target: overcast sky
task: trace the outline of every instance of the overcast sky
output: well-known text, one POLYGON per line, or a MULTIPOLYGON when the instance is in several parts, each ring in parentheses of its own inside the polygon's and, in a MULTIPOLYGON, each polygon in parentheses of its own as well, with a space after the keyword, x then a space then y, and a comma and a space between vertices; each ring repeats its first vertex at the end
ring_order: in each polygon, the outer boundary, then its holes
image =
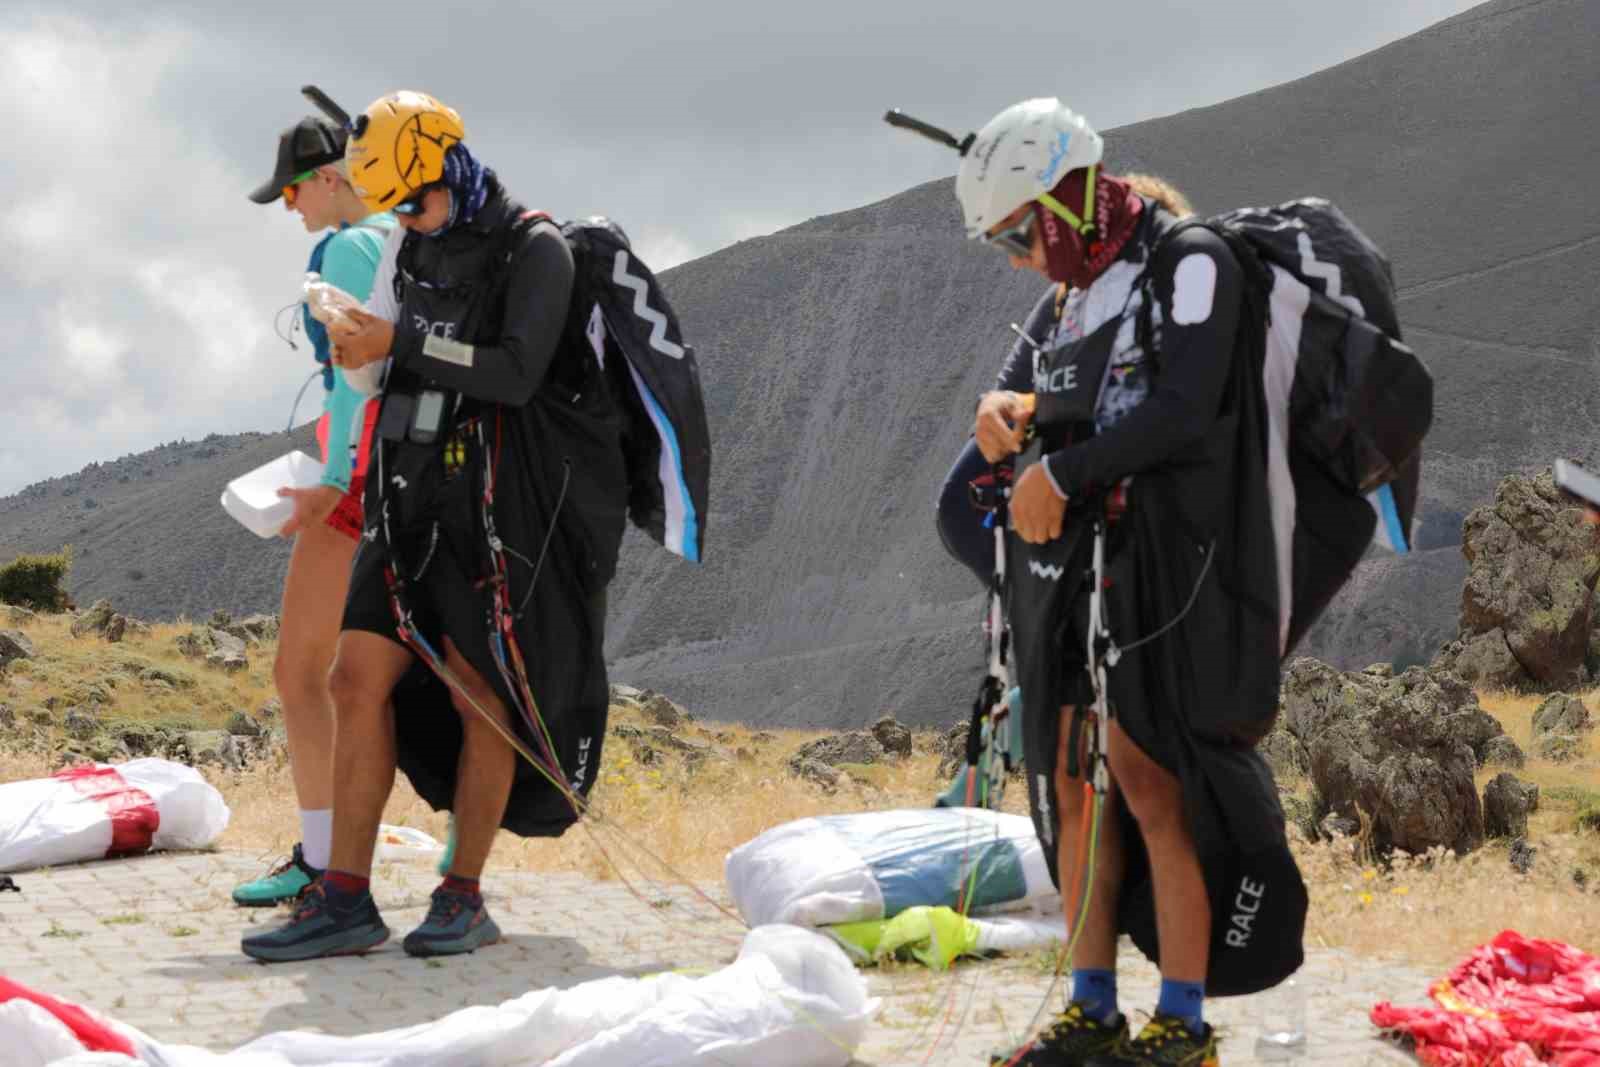
MULTIPOLYGON (((0 310, 10 324, 0 343, 0 387, 7 431, 0 438, 0 493, 177 438, 284 428, 298 385, 313 367, 307 345, 293 352, 274 336, 274 312, 293 300, 313 238, 278 204, 260 208, 244 195, 271 172, 277 133, 307 111, 297 88, 314 81, 353 112, 396 87, 429 91, 462 112, 471 146, 521 200, 563 216, 605 212, 625 224, 645 260, 660 269, 822 214, 853 208, 953 172, 953 154, 880 123, 881 112, 894 105, 963 133, 1022 97, 1057 94, 1102 130, 1228 99, 1313 73, 1393 41, 1475 5, 1467 0, 1231 0, 1095 4, 872 0, 476 3, 467 11, 420 3, 87 3, 4 0, 0 14, 0 96, 13 102, 0 144, 0 310)), ((319 399, 308 392, 299 422, 315 414, 319 399)))

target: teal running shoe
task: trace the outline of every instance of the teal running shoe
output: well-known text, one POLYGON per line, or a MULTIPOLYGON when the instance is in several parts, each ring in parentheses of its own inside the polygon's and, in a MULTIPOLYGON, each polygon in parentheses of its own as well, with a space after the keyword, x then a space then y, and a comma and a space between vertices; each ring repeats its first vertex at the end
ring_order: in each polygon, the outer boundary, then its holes
POLYGON ((266 907, 296 899, 323 873, 305 862, 301 844, 297 843, 293 848, 291 856, 264 876, 240 885, 233 890, 232 897, 235 904, 246 907, 266 907))
POLYGON ((388 940, 390 931, 382 921, 370 893, 366 893, 351 906, 339 909, 330 904, 323 884, 320 878, 300 897, 289 921, 281 927, 242 938, 241 949, 247 956, 266 962, 287 962, 332 956, 363 954, 388 940))
POLYGON ((404 938, 403 947, 407 954, 418 957, 426 957, 467 953, 499 941, 502 932, 488 914, 481 896, 448 890, 442 887, 433 891, 429 913, 424 922, 404 938))
POLYGON ((439 860, 436 868, 439 875, 443 877, 448 875, 452 866, 457 845, 456 823, 452 814, 449 818, 446 848, 439 860))

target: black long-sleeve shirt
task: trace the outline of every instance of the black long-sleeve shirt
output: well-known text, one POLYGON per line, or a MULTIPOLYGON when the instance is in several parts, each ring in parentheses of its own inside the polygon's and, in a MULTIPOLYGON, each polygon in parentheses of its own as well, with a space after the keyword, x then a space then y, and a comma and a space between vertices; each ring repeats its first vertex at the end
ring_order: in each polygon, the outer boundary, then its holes
MULTIPOLYGON (((1241 268, 1224 241, 1210 230, 1194 226, 1158 245, 1148 277, 1158 304, 1158 353, 1121 353, 1112 364, 1149 360, 1156 372, 1148 375, 1149 390, 1142 400, 1113 419, 1101 418, 1097 434, 1046 456, 1049 472, 1058 489, 1070 497, 1090 486, 1102 486, 1175 458, 1200 439, 1217 414, 1229 370, 1240 314, 1244 280, 1241 268)), ((1130 249, 1092 285, 1082 302, 1123 308, 1159 233, 1157 227, 1145 223, 1133 240, 1147 244, 1130 249)), ((997 378, 997 389, 1033 392, 1033 348, 1019 339, 1012 347, 997 378)), ((1056 287, 1049 288, 1029 314, 1023 330, 1038 344, 1049 347, 1056 329, 1056 287)))
POLYGON ((543 382, 561 340, 570 305, 574 274, 572 253, 556 225, 542 221, 524 231, 509 248, 498 232, 517 209, 502 196, 490 200, 474 220, 436 238, 409 235, 410 246, 400 255, 404 234, 389 242, 375 278, 370 310, 396 324, 390 353, 395 367, 476 400, 521 406, 543 382), (480 302, 492 298, 485 288, 497 284, 507 296, 493 337, 482 337, 480 302), (402 271, 404 302, 395 302, 393 279, 397 270, 402 271), (509 257, 490 270, 489 258, 509 257), (475 343, 467 339, 468 330, 480 333, 475 343))

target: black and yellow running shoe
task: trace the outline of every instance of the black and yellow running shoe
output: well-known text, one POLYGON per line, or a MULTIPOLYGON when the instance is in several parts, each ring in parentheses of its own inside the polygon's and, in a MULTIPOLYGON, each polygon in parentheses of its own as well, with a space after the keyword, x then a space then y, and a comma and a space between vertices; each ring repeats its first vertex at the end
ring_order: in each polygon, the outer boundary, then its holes
POLYGON ((1120 1013, 1107 1023, 1087 1014, 1080 1003, 1072 1002, 1031 1044, 1008 1054, 991 1055, 990 1067, 1085 1067, 1091 1056, 1112 1050, 1128 1040, 1127 1020, 1120 1013))
POLYGON ((1086 1067, 1219 1067, 1218 1043, 1213 1029, 1208 1023, 1198 1036, 1179 1017, 1157 1013, 1133 1040, 1124 1042, 1115 1048, 1095 1055, 1086 1061, 1086 1067))

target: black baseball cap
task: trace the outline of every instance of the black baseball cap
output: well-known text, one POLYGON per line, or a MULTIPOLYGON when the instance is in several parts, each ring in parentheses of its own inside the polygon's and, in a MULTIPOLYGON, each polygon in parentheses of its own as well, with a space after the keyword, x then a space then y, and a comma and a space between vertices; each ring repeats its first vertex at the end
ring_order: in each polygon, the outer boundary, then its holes
POLYGON ((271 177, 248 195, 257 204, 268 204, 280 198, 283 189, 295 176, 314 168, 343 160, 346 133, 324 119, 308 116, 280 134, 275 169, 271 177))

